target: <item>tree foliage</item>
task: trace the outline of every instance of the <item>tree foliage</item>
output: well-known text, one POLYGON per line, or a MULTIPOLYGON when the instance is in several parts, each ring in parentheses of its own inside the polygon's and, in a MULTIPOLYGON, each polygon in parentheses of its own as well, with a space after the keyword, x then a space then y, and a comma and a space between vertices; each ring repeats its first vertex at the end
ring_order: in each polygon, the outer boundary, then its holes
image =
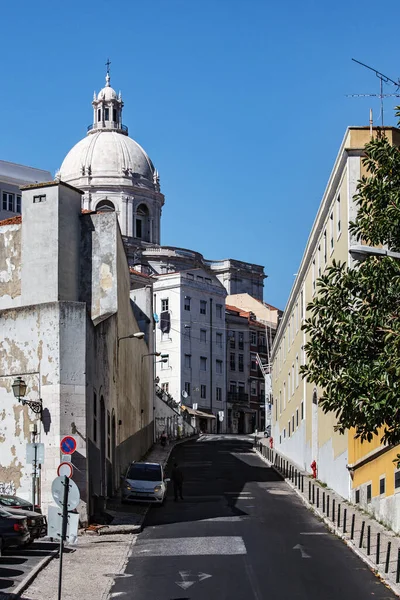
MULTIPOLYGON (((384 255, 371 255, 351 268, 344 263, 333 262, 317 281, 317 294, 308 307, 309 314, 302 328, 309 334, 305 347, 307 362, 301 369, 303 376, 324 390, 319 402, 324 412, 334 412, 337 418, 337 429, 343 433, 350 427, 355 427, 357 436, 364 440, 370 440, 383 429, 382 442, 389 444, 400 444, 400 259, 384 255)), ((400 252, 400 152, 383 134, 366 144, 364 163, 367 173, 359 182, 355 199, 358 210, 356 221, 350 224, 350 230, 358 240, 373 246, 383 245, 396 252, 400 252)))

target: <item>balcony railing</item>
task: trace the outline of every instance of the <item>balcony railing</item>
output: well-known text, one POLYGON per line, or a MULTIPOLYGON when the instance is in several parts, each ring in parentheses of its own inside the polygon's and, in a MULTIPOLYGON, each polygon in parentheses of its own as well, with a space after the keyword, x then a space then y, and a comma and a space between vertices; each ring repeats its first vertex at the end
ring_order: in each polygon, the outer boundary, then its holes
POLYGON ((101 122, 100 123, 94 124, 90 124, 87 128, 88 132, 94 129, 109 129, 120 130, 124 132, 124 133, 128 133, 128 128, 126 125, 120 124, 122 125, 115 124, 111 122, 106 126, 101 122))
POLYGON ((249 395, 247 393, 237 392, 228 392, 227 397, 227 401, 231 403, 244 404, 248 404, 249 395))

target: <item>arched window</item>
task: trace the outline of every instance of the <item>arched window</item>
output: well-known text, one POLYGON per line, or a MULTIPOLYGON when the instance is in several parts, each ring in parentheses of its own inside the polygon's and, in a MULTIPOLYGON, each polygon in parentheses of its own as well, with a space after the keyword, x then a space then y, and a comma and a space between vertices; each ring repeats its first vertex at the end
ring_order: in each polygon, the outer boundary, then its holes
POLYGON ((140 204, 137 209, 136 213, 135 226, 135 237, 143 240, 149 242, 151 241, 150 224, 149 211, 148 207, 144 204, 140 204))
POLYGON ((318 399, 317 392, 318 391, 314 390, 312 400, 313 404, 317 405, 318 403, 318 399))
POLYGON ((101 212, 115 212, 115 207, 113 203, 111 201, 107 200, 102 200, 97 204, 96 209, 96 211, 101 212))

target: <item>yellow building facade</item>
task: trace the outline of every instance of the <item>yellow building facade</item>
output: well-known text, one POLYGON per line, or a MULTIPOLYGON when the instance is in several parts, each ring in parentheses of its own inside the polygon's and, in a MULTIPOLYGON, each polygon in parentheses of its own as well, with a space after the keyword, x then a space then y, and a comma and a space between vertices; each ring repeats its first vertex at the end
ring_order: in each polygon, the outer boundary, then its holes
MULTIPOLYGON (((275 448, 301 468, 309 472, 313 461, 317 463, 318 478, 347 499, 359 502, 384 520, 388 520, 377 507, 383 503, 373 499, 382 498, 380 481, 385 477, 385 497, 395 496, 395 470, 392 460, 398 451, 382 448, 378 438, 369 444, 356 440, 352 431, 342 435, 334 431, 336 421, 333 414, 324 414, 317 403, 322 391, 299 375, 299 368, 306 360, 304 349, 309 337, 300 329, 307 315, 307 306, 317 292, 316 280, 334 259, 352 265, 355 256, 363 251, 361 244, 349 234, 349 222, 356 218, 355 196, 359 179, 364 173, 362 162, 364 146, 377 131, 366 127, 352 127, 347 129, 312 228, 275 340, 272 353, 272 382, 273 400, 272 433, 275 448)), ((385 133, 391 143, 400 146, 400 130, 395 128, 385 128, 385 133)), ((393 512, 392 506, 385 511, 393 512)), ((398 484, 400 489, 400 472, 398 484)))

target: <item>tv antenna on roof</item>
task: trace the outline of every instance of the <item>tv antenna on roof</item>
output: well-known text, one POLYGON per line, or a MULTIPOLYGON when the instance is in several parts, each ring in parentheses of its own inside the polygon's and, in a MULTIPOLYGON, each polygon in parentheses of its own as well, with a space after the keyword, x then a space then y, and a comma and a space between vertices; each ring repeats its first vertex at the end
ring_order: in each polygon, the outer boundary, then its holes
POLYGON ((400 87, 400 79, 397 82, 380 72, 373 68, 353 58, 351 59, 357 63, 374 72, 380 81, 380 94, 352 94, 347 96, 352 97, 376 97, 380 98, 381 104, 381 123, 383 128, 384 122, 383 98, 387 97, 400 97, 400 93, 388 94, 383 94, 383 83, 390 83, 396 86, 397 90, 395 91, 398 92, 400 87))

